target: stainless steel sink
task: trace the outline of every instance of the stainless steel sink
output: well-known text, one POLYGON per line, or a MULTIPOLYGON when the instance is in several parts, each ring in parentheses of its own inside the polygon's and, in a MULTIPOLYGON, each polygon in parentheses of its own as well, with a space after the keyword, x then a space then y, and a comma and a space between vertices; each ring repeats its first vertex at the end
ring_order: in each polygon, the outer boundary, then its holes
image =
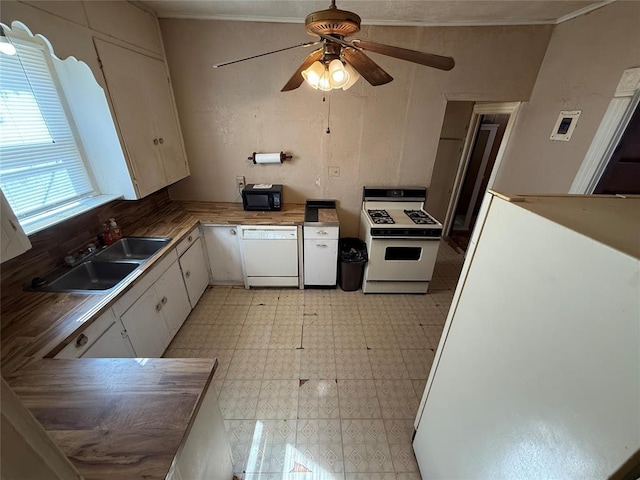
POLYGON ((108 262, 88 261, 81 264, 54 280, 36 289, 53 292, 92 292, 108 290, 114 287, 139 267, 140 264, 136 262, 108 262))
POLYGON ((91 254, 80 264, 60 275, 54 276, 52 280, 37 278, 33 280, 31 288, 38 291, 68 293, 106 293, 117 286, 171 241, 171 238, 143 237, 126 237, 99 251, 91 254))
POLYGON ((127 237, 119 240, 94 256, 92 260, 99 261, 132 260, 138 261, 148 259, 170 242, 172 238, 140 237, 127 237))

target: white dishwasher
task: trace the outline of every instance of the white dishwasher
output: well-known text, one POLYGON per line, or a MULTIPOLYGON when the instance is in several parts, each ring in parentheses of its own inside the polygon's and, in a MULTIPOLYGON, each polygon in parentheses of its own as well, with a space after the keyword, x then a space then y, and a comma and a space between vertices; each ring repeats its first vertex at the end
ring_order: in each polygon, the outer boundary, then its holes
POLYGON ((298 258, 298 226, 268 226, 240 226, 240 242, 245 284, 246 289, 255 286, 267 286, 271 287, 288 286, 294 287, 298 286, 299 271, 298 258))

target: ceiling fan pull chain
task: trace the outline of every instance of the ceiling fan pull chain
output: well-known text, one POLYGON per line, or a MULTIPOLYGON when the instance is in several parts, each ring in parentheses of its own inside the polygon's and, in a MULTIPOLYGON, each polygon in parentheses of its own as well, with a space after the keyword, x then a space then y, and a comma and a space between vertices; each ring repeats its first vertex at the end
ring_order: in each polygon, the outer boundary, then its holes
POLYGON ((323 95, 323 102, 327 101, 328 105, 327 124, 326 134, 330 134, 330 123, 331 105, 331 92, 329 92, 328 102, 325 95, 323 95))

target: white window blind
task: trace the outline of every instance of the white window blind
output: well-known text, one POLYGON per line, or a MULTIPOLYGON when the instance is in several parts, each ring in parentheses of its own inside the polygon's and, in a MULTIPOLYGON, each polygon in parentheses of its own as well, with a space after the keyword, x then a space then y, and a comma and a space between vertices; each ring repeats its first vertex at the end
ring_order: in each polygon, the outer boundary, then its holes
POLYGON ((59 212, 82 199, 96 194, 69 123, 49 67, 44 49, 40 44, 12 38, 18 53, 12 56, 0 54, 0 186, 21 224, 25 225, 50 213, 59 212))

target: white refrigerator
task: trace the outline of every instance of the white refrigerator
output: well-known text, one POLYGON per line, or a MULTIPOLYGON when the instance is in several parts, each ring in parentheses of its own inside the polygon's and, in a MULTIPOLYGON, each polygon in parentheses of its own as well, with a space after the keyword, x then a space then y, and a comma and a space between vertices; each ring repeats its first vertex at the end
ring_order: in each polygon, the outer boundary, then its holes
POLYGON ((491 192, 486 195, 415 422, 414 449, 423 479, 607 479, 640 448, 640 198, 565 196, 507 196, 491 192))

